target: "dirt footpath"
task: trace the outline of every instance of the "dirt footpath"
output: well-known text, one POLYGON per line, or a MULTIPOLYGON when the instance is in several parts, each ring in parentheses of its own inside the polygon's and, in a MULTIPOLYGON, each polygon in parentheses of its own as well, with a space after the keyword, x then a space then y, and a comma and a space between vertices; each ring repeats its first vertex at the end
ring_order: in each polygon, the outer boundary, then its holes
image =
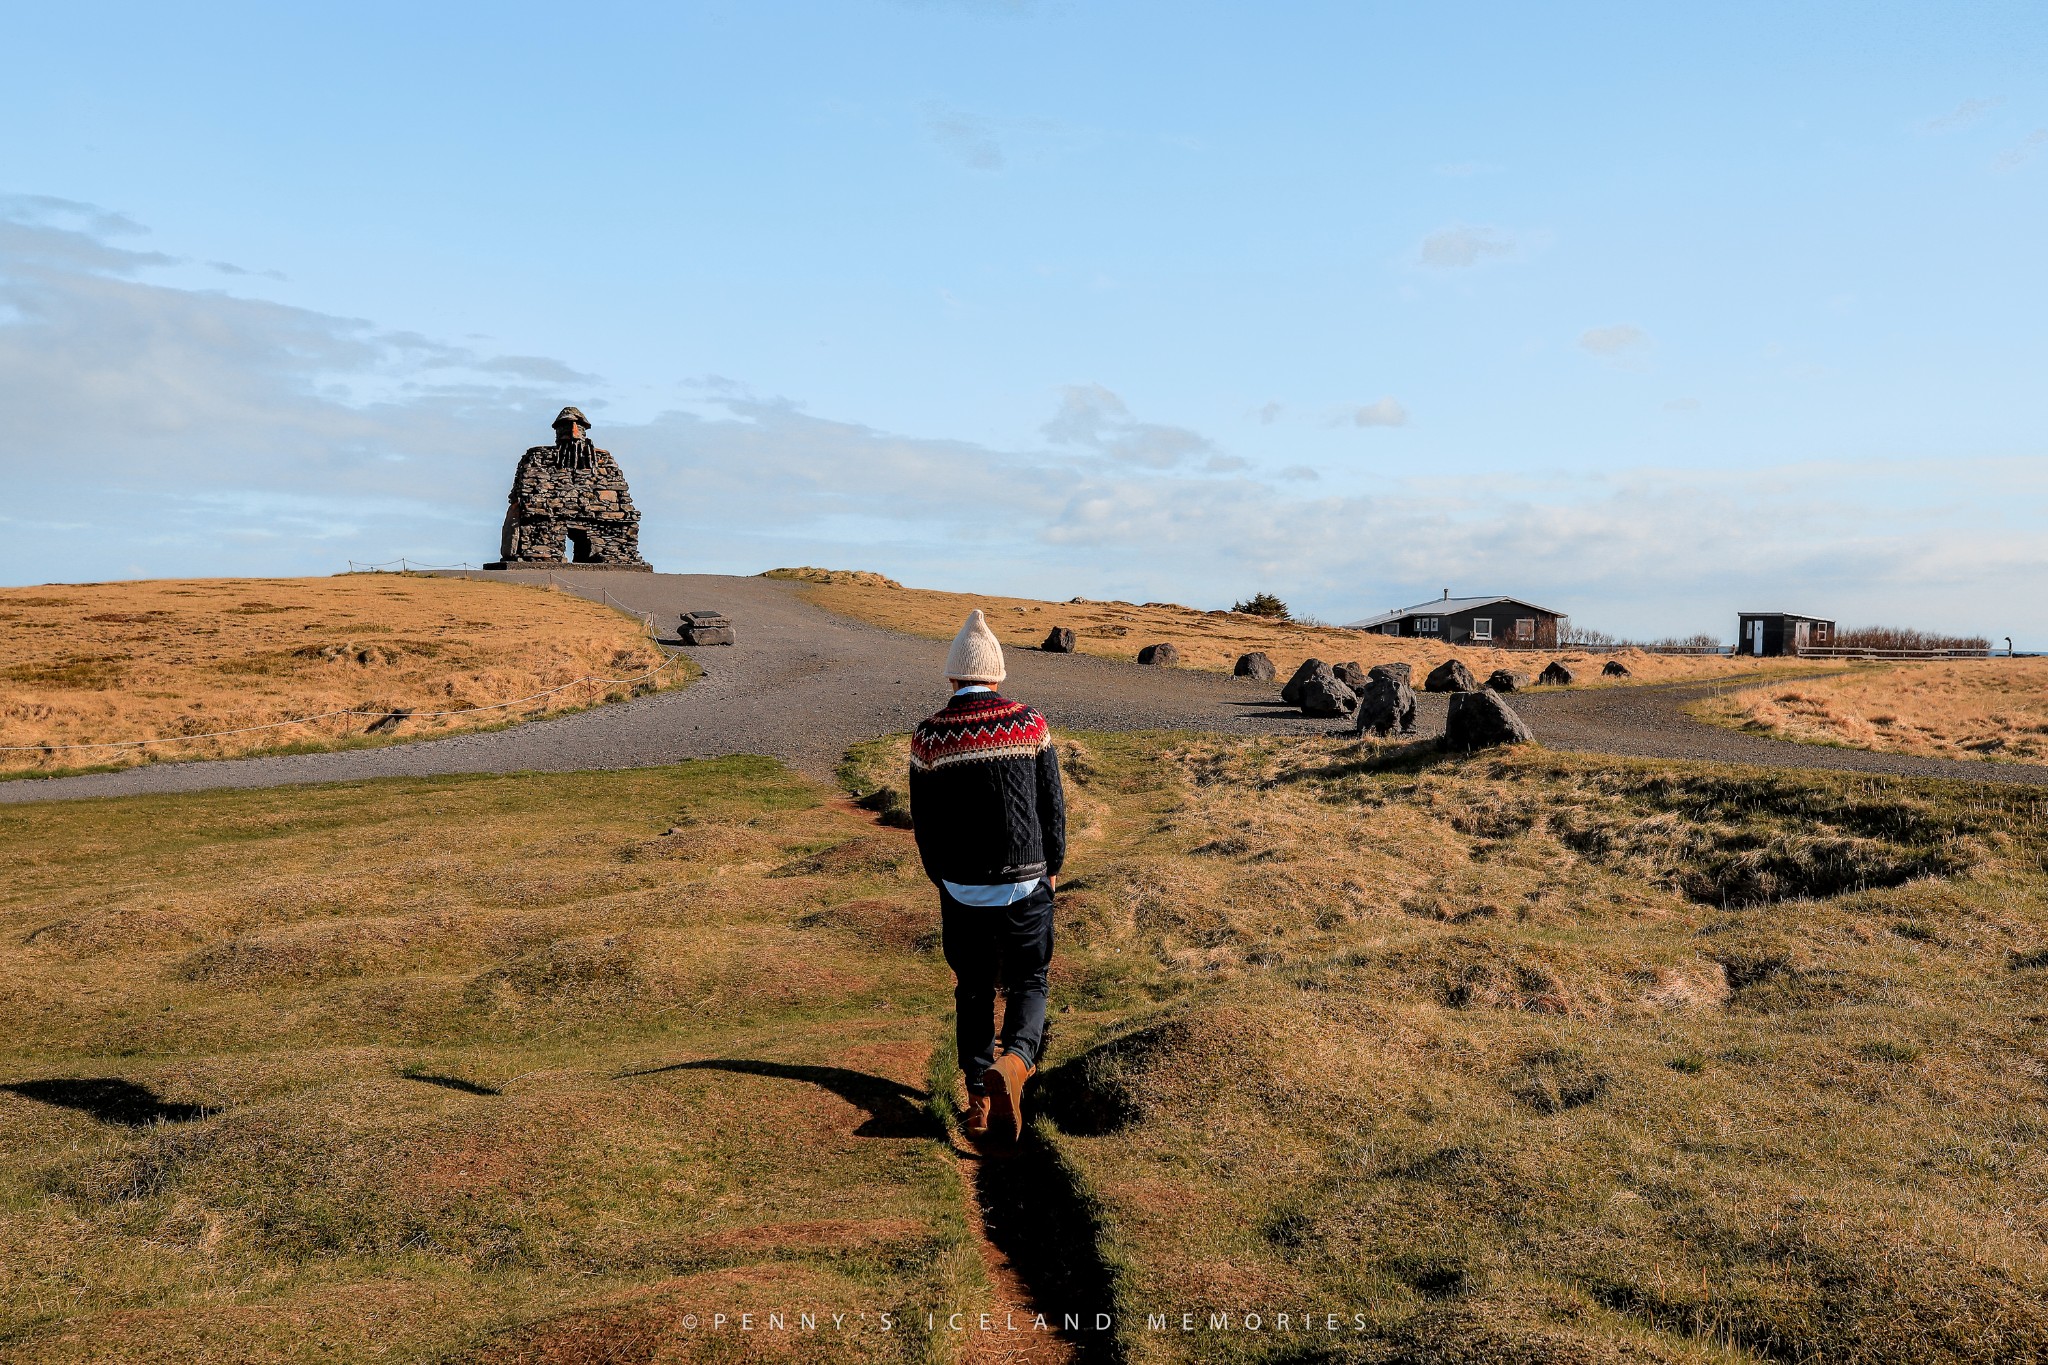
MULTIPOLYGON (((752 577, 583 572, 577 579, 655 617, 669 631, 684 610, 718 608, 733 618, 739 644, 687 650, 707 674, 688 688, 496 732, 367 750, 158 765, 86 777, 0 782, 0 803, 438 774, 627 768, 735 753, 775 755, 812 776, 829 777, 845 749, 859 740, 908 729, 943 702, 945 642, 897 634, 831 615, 804 602, 795 583, 752 577)), ((1790 744, 1710 726, 1682 715, 1683 705, 1719 685, 1683 684, 1531 693, 1510 699, 1545 745, 1583 751, 1982 780, 2048 783, 2048 767, 1932 759, 1790 744)), ((1057 728, 1084 730, 1196 729, 1226 733, 1334 734, 1336 723, 1308 720, 1278 703, 1277 688, 1213 674, 1011 649, 1006 692, 1045 710, 1057 728)), ((1441 730, 1444 698, 1424 695, 1418 723, 1424 731, 1441 730)))

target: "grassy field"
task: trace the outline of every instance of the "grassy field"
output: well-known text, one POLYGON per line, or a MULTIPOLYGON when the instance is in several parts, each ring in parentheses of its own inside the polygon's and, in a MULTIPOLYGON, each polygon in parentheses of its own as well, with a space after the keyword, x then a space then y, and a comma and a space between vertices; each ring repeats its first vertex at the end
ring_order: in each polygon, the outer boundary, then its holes
POLYGON ((1499 650, 1278 621, 1229 611, 1204 611, 1173 604, 1084 601, 1062 603, 914 589, 872 573, 805 568, 773 570, 767 575, 805 582, 805 593, 817 606, 867 623, 927 638, 952 638, 969 611, 980 608, 1005 647, 1037 647, 1055 626, 1075 629, 1078 652, 1129 662, 1145 644, 1172 643, 1179 649, 1183 666, 1228 672, 1243 652, 1266 651, 1284 679, 1309 656, 1330 662, 1410 662, 1420 676, 1451 657, 1459 658, 1481 679, 1502 666, 1535 675, 1552 659, 1563 659, 1577 671, 1576 685, 1708 679, 1763 669, 1797 671, 1800 661, 1654 654, 1633 648, 1616 652, 1499 650), (1629 680, 1602 679, 1599 670, 1608 657, 1618 658, 1632 671, 1629 680))
POLYGON ((882 1360, 927 1360, 932 1343, 913 1328, 882 1332, 878 1314, 986 1299, 952 1156, 924 1101, 926 1063, 946 991, 907 834, 881 829, 766 760, 732 759, 638 773, 436 780, 8 808, 0 818, 0 1012, 0 1359, 19 1362, 349 1360, 614 1361, 735 1358, 882 1360), (710 1313, 849 1311, 857 1317, 822 1346, 794 1329, 713 1332, 710 1313))
MULTIPOLYGON (((172 580, 0 589, 0 746, 49 746, 0 752, 0 774, 42 773, 287 749, 353 746, 493 726, 628 694, 627 687, 578 686, 517 707, 448 717, 417 714, 493 705, 587 677, 630 678, 661 665, 662 655, 632 619, 571 594, 518 585, 396 575, 350 575, 324 579, 172 580), (61 749, 54 746, 202 735, 337 710, 375 712, 296 726, 127 749, 61 749)), ((646 686, 680 683, 686 670, 675 667, 646 686)))
POLYGON ((1790 740, 1941 757, 2003 759, 2030 762, 2048 761, 2048 659, 2031 658, 1861 665, 1846 675, 1744 691, 1702 703, 1696 710, 1705 719, 1790 740))
MULTIPOLYGON (((1522 753, 1446 761, 1423 747, 1087 738, 1085 820, 1099 830, 1064 878, 1057 1037, 1040 1134, 1081 1178, 1118 1279, 1125 1349, 1137 1361, 2010 1361, 2048 1356, 2048 1005, 2048 797, 1985 788, 1522 753)), ((871 755, 870 787, 893 765, 871 755)))
MULTIPOLYGON (((1066 740, 1076 846, 1062 888, 1051 1046, 1034 1146, 994 1178, 1047 1308, 1075 1302, 1075 1266, 1102 1265, 1120 1317, 1096 1354, 1139 1361, 2008 1361, 2048 1355, 2048 798, 2025 790, 1525 753, 1445 758, 1420 745, 1087 734, 1066 740)), ((993 1303, 958 1162, 942 1129, 949 990, 910 837, 761 759, 635 772, 450 779, 9 808, 0 819, 0 1360, 947 1360, 986 1341, 917 1327, 923 1312, 993 1303), (869 1312, 865 1331, 707 1331, 710 1313, 869 1312)), ((847 784, 878 808, 899 776, 900 741, 876 741, 848 761, 847 784)))

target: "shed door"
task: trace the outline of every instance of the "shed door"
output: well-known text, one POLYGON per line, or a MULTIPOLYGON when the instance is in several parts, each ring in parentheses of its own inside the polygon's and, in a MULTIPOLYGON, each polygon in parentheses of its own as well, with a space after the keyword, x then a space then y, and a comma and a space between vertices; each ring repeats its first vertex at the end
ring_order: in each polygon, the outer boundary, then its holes
POLYGON ((1751 621, 1752 644, 1752 651, 1754 656, 1761 656, 1764 652, 1764 622, 1760 619, 1755 619, 1751 621))
POLYGON ((1802 621, 1796 624, 1795 635, 1795 645, 1797 650, 1802 652, 1809 646, 1810 628, 1810 623, 1802 621))

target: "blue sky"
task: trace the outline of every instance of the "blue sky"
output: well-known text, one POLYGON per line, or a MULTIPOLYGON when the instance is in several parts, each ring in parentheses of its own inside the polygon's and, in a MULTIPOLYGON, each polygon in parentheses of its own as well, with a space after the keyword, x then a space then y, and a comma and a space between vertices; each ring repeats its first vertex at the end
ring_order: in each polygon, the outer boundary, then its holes
POLYGON ((1262 588, 1339 621, 1440 592, 1515 591, 1620 633, 1730 632, 1742 606, 1983 631, 2048 646, 2048 23, 2037 6, 1457 6, 913 3, 652 5, 54 7, 5 20, 14 63, 0 97, 0 397, 12 411, 0 457, 20 497, 0 510, 0 581, 335 570, 348 559, 488 557, 514 460, 564 402, 582 405, 632 481, 660 568, 747 572, 794 561, 880 569, 918 585, 1223 604, 1262 588))

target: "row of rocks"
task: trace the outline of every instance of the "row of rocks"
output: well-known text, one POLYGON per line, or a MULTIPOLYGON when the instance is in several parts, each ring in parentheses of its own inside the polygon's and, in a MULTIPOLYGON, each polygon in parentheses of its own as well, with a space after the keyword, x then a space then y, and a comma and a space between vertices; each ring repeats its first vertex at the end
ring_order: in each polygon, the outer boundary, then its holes
MULTIPOLYGON (((1282 688, 1282 701, 1315 718, 1354 717, 1354 735, 1414 733, 1417 707, 1410 663, 1386 663, 1367 668, 1355 661, 1332 664, 1312 657, 1301 665, 1282 688)), ((1424 683, 1425 691, 1452 693, 1442 743, 1446 749, 1463 750, 1530 742, 1534 737, 1525 723, 1500 697, 1533 685, 1528 674, 1504 668, 1492 673, 1483 687, 1463 662, 1453 659, 1433 670, 1424 683)), ((1278 677, 1272 658, 1261 650, 1241 654, 1232 670, 1237 677, 1266 683, 1278 677)), ((1178 666, 1181 654, 1172 643, 1156 643, 1139 650, 1138 663, 1149 666, 1178 666)), ((1070 627, 1052 627, 1040 648, 1047 653, 1074 653, 1078 634, 1070 627)), ((1553 661, 1533 681, 1540 685, 1571 685, 1576 675, 1561 661, 1553 661)), ((1607 676, 1628 676, 1627 667, 1611 660, 1602 669, 1607 676)))
MULTIPOLYGON (((1142 647, 1137 657, 1138 664, 1149 666, 1176 666, 1181 662, 1178 647, 1170 643, 1156 643, 1142 647)), ((1053 627, 1039 647, 1042 652, 1069 654, 1077 652, 1077 632, 1071 627, 1053 627)))
MULTIPOLYGON (((1355 717, 1354 735, 1413 733, 1417 709, 1409 663, 1385 663, 1365 669, 1355 662, 1332 664, 1314 658, 1304 662, 1282 689, 1283 703, 1299 707, 1306 716, 1321 718, 1355 717)), ((1531 741, 1533 736, 1526 724, 1501 698, 1500 693, 1529 685, 1526 675, 1494 676, 1485 689, 1476 685, 1462 663, 1453 660, 1430 676, 1467 681, 1468 687, 1433 686, 1430 690, 1452 691, 1443 742, 1445 748, 1465 750, 1531 741), (1496 680, 1510 683, 1505 687, 1494 687, 1496 680)), ((1258 665, 1240 660, 1240 677, 1258 665)), ((1559 665, 1566 683, 1571 675, 1559 665)))
MULTIPOLYGON (((1532 679, 1527 673, 1507 668, 1497 669, 1482 686, 1499 694, 1524 690, 1532 685, 1567 686, 1576 682, 1576 672, 1562 660, 1554 660, 1532 679)), ((1446 662, 1428 674, 1423 690, 1440 693, 1467 693, 1479 691, 1482 687, 1468 667, 1460 660, 1453 659, 1446 662)), ((1629 677, 1631 671, 1618 660, 1608 660, 1602 668, 1602 675, 1609 677, 1629 677)))
POLYGON ((1306 660, 1282 689, 1283 703, 1299 707, 1308 716, 1330 718, 1355 715, 1359 734, 1368 731, 1381 734, 1413 731, 1416 708, 1411 666, 1405 663, 1378 664, 1367 670, 1355 661, 1332 665, 1317 659, 1306 660))
MULTIPOLYGON (((1316 659, 1307 659, 1282 692, 1287 705, 1304 705, 1299 694, 1305 681, 1325 670, 1355 695, 1365 687, 1370 675, 1382 669, 1398 670, 1403 687, 1411 686, 1411 666, 1405 663, 1378 665, 1369 671, 1355 661, 1332 665, 1316 659)), ((1425 691, 1445 693, 1471 693, 1483 688, 1463 661, 1452 659, 1431 672, 1423 685, 1425 691)), ((1234 676, 1257 681, 1270 681, 1277 677, 1277 669, 1265 651, 1252 651, 1239 656, 1233 670, 1234 676)), ((1533 685, 1529 674, 1502 667, 1490 675, 1483 686, 1495 692, 1515 692, 1533 685)), ((1179 666, 1180 650, 1171 643, 1155 643, 1141 648, 1136 661, 1145 666, 1179 666)), ((1534 685, 1567 686, 1575 682, 1575 672, 1561 660, 1553 660, 1532 680, 1534 685)), ((1078 635, 1073 628, 1053 627, 1040 647, 1043 652, 1075 653, 1078 635)), ((1609 660, 1602 669, 1603 676, 1628 677, 1631 671, 1617 660, 1609 660)), ((1309 714, 1350 714, 1355 707, 1355 699, 1334 712, 1313 711, 1309 714)), ((1337 695, 1319 691, 1317 706, 1330 705, 1337 695)))

